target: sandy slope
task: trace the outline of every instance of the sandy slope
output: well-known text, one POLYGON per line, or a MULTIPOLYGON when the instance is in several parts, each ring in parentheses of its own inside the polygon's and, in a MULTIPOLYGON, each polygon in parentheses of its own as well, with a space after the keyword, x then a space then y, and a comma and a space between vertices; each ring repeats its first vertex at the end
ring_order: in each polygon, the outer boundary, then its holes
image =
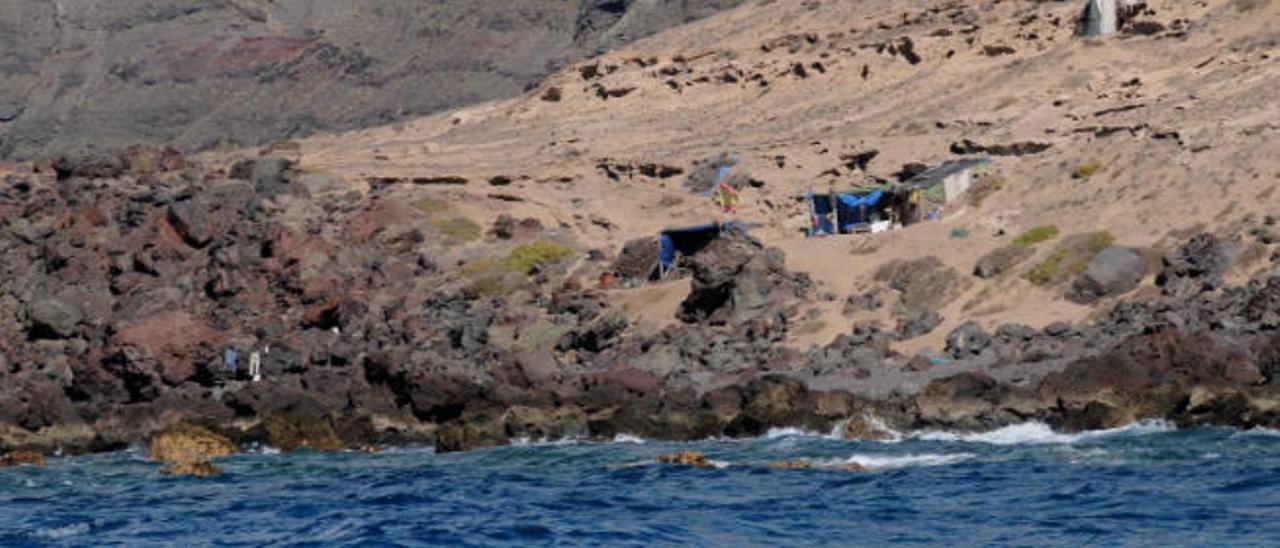
MULTIPOLYGON (((1108 229, 1122 244, 1159 249, 1170 244, 1169 234, 1201 228, 1233 231, 1277 209, 1272 191, 1280 180, 1280 161, 1274 139, 1280 134, 1280 1, 1266 0, 1151 1, 1152 17, 1168 29, 1156 35, 1081 39, 1072 35, 1081 2, 914 2, 865 0, 841 2, 761 1, 654 37, 597 60, 602 77, 585 79, 582 64, 562 72, 525 97, 438 114, 399 125, 303 140, 300 155, 306 169, 343 176, 361 191, 366 177, 466 176, 470 184, 446 189, 406 184, 394 191, 406 200, 441 193, 484 225, 503 212, 542 219, 548 226, 569 229, 582 247, 616 251, 624 241, 674 225, 704 222, 719 215, 711 202, 678 189, 682 177, 609 180, 597 165, 654 163, 684 168, 713 152, 737 151, 748 171, 767 186, 746 191, 741 219, 764 224, 755 235, 786 250, 791 267, 810 273, 835 300, 818 305, 822 316, 796 330, 796 344, 825 342, 854 321, 839 314, 844 297, 873 286, 871 275, 881 265, 896 258, 937 257, 972 281, 941 310, 947 322, 931 335, 903 344, 903 350, 939 346, 946 331, 969 317, 989 326, 1014 321, 1037 325, 1087 318, 1094 309, 1066 302, 1062 287, 1038 288, 1016 274, 990 283, 968 276, 980 256, 1034 225, 1055 224, 1068 234, 1108 229), (1053 145, 1040 155, 998 157, 988 173, 1005 181, 1005 188, 976 209, 958 203, 939 221, 884 235, 804 239, 804 206, 796 199, 808 189, 845 188, 888 177, 908 162, 934 163, 955 158, 949 146, 966 138, 987 145, 1032 141, 1053 145), (842 167, 841 154, 880 150, 866 173, 842 167), (1074 166, 1100 160, 1105 169, 1090 178, 1072 179, 1074 166), (919 63, 878 44, 898 50, 908 37, 919 63), (515 183, 496 189, 485 182, 498 175, 515 183), (558 103, 541 99, 551 87, 562 92, 558 103), (956 227, 970 231, 964 240, 949 237, 956 227), (601 93, 628 89, 624 96, 601 99, 601 93), (668 196, 684 199, 678 206, 660 205, 668 196), (592 222, 590 215, 606 218, 611 229, 592 222), (851 247, 874 248, 874 253, 851 254, 851 247)), ((683 292, 649 288, 619 295, 637 314, 654 322, 670 317, 683 292)), ((1052 251, 1050 241, 1020 271, 1052 251)))

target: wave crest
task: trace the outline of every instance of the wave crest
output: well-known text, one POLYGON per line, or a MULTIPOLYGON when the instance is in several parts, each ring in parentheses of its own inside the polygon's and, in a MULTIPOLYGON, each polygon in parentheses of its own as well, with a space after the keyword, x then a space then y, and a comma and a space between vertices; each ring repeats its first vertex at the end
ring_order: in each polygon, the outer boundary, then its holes
POLYGON ((1173 431, 1177 428, 1170 422, 1163 420, 1143 421, 1112 429, 1082 432, 1073 434, 1056 432, 1049 425, 1037 421, 1008 426, 988 432, 978 433, 936 432, 918 432, 908 436, 913 439, 928 441, 979 443, 993 445, 1024 445, 1073 444, 1083 441, 1116 436, 1134 436, 1155 434, 1173 431))

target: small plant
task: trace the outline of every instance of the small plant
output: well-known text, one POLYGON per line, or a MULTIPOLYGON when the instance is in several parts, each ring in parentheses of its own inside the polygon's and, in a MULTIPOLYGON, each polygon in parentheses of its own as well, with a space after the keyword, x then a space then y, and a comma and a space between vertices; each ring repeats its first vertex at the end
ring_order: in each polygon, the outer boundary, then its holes
POLYGON ((1022 247, 1030 247, 1057 237, 1059 230, 1055 225, 1042 225, 1033 228, 1020 235, 1013 240, 1013 244, 1022 247))
POLYGON ((574 254, 572 249, 545 238, 530 243, 518 246, 512 250, 503 263, 504 268, 513 272, 530 273, 538 268, 558 261, 574 254))
POLYGON ((451 209, 449 203, 443 200, 429 196, 425 196, 412 202, 410 205, 422 212, 431 215, 447 212, 451 209))
POLYGON ((1102 171, 1105 167, 1103 162, 1096 160, 1076 165, 1072 172, 1072 177, 1076 179, 1086 179, 1091 177, 1102 171))
POLYGON ((1036 285, 1047 285, 1053 281, 1061 271, 1063 265, 1076 254, 1071 249, 1062 249, 1055 252, 1043 261, 1034 267, 1024 275, 1027 280, 1036 285))
POLYGON ((431 221, 431 225, 443 234, 451 238, 466 242, 470 242, 480 239, 482 235, 482 228, 477 224, 469 219, 458 217, 439 219, 431 221))

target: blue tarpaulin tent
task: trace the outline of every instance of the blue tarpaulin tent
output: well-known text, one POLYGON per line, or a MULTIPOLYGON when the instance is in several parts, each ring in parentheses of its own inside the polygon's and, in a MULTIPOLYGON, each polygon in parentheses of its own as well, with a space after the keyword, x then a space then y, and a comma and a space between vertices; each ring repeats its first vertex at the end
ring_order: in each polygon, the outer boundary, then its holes
POLYGON ((747 226, 736 222, 725 222, 662 230, 659 240, 659 260, 663 269, 669 269, 673 267, 679 255, 693 255, 719 237, 726 230, 746 230, 747 226))
POLYGON ((837 194, 838 201, 837 206, 839 215, 838 216, 842 232, 848 232, 857 227, 871 223, 871 215, 879 204, 884 195, 883 191, 878 190, 870 193, 861 195, 853 194, 837 194))
POLYGON ((814 220, 811 235, 831 234, 836 232, 836 219, 838 219, 840 233, 846 233, 871 222, 871 215, 877 211, 886 194, 883 190, 877 190, 867 193, 836 193, 834 202, 826 195, 806 194, 814 220))

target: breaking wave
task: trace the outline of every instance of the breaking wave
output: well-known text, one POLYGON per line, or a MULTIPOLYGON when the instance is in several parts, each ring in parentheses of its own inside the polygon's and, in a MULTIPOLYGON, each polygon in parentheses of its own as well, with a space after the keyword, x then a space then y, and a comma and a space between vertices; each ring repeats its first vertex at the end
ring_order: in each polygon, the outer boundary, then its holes
POLYGON ((1170 432, 1177 428, 1171 423, 1164 420, 1151 420, 1138 422, 1118 428, 1069 434, 1057 432, 1046 424, 1039 422, 1031 422, 1008 426, 988 432, 980 433, 934 432, 919 432, 911 434, 909 438, 928 441, 963 442, 996 445, 1074 444, 1083 441, 1116 436, 1138 436, 1170 432))
POLYGON ((972 453, 956 453, 954 454, 921 454, 887 455, 854 454, 842 463, 847 464, 856 464, 871 470, 891 469, 915 467, 943 466, 957 463, 972 459, 978 456, 972 453))

